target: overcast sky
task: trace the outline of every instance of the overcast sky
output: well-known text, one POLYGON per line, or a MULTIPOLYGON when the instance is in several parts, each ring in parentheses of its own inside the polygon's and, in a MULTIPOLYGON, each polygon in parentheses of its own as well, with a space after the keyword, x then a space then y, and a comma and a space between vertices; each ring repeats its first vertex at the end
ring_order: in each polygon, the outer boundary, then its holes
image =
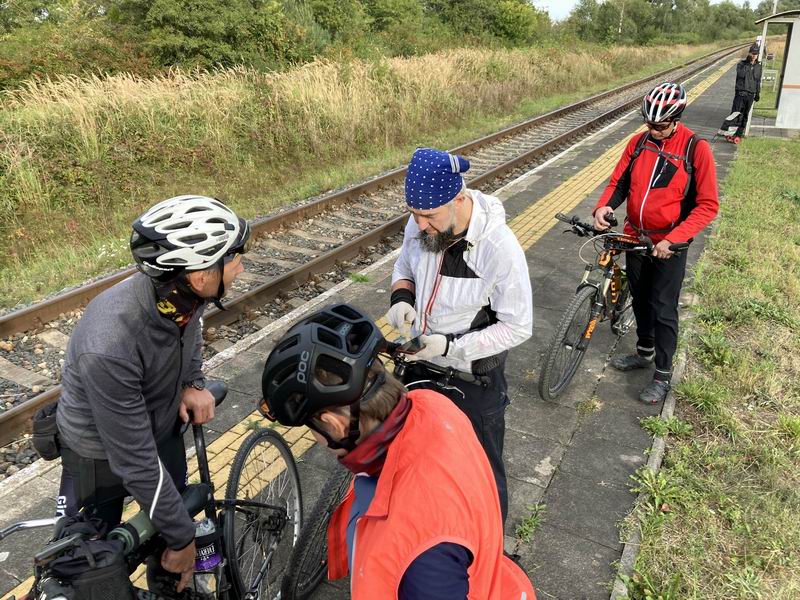
MULTIPOLYGON (((552 19, 557 20, 564 19, 578 2, 578 0, 533 0, 534 5, 547 11, 552 19)), ((717 4, 722 0, 711 0, 711 4, 717 4)), ((741 5, 743 0, 733 0, 736 4, 741 5)), ((754 6, 759 2, 755 0, 750 3, 754 6)))

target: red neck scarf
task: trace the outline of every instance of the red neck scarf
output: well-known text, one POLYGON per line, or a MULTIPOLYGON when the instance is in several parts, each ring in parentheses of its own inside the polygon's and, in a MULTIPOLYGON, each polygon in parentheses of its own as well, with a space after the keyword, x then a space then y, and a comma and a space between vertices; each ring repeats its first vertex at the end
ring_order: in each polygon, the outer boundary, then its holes
POLYGON ((366 437, 360 441, 354 449, 344 456, 339 458, 340 463, 355 474, 365 473, 369 476, 375 476, 380 473, 384 465, 389 446, 402 428, 411 407, 411 403, 406 394, 402 394, 396 406, 384 421, 366 437))

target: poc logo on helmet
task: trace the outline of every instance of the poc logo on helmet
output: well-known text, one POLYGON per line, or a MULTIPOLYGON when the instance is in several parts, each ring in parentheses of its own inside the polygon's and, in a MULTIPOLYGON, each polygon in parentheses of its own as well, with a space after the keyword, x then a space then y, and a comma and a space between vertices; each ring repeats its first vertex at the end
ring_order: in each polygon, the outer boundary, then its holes
POLYGON ((300 382, 307 383, 308 361, 310 357, 310 353, 304 350, 301 354, 299 363, 297 369, 296 379, 300 382))

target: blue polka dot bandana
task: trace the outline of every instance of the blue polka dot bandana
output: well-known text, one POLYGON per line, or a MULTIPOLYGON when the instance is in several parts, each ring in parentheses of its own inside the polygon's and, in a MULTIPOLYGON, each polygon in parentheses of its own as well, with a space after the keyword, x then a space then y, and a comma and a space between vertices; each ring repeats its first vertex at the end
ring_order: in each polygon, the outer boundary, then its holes
POLYGON ((405 196, 407 204, 412 208, 419 210, 434 209, 451 201, 461 190, 463 186, 463 180, 461 174, 467 171, 470 166, 469 161, 460 155, 453 155, 444 151, 428 148, 417 148, 409 164, 405 181, 405 196))

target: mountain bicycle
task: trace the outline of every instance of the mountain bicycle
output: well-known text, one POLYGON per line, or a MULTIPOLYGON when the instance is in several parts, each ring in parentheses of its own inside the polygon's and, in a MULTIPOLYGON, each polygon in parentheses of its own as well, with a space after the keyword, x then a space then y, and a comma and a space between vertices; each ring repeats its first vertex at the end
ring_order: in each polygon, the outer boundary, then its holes
MULTIPOLYGON (((169 580, 170 591, 156 590, 146 591, 124 582, 114 582, 113 590, 124 589, 126 596, 143 600, 276 600, 280 598, 280 584, 292 548, 299 536, 303 520, 301 489, 297 468, 290 449, 279 433, 266 429, 257 429, 246 438, 236 453, 227 482, 224 500, 215 500, 202 425, 192 425, 200 482, 188 484, 182 495, 187 511, 193 518, 202 512, 215 526, 218 551, 221 559, 213 569, 195 574, 191 586, 180 593, 174 592, 174 580, 169 580)), ((53 575, 51 567, 59 557, 65 556, 87 542, 87 535, 77 534, 49 542, 34 558, 34 587, 25 598, 32 600, 55 600, 82 597, 69 583, 53 575)), ((107 539, 122 541, 127 577, 153 557, 158 558, 166 545, 143 510, 108 532, 107 539)), ((0 531, 0 540, 12 533, 38 527, 55 526, 58 518, 20 522, 0 531)), ((207 386, 218 406, 228 393, 226 383, 219 381, 209 381, 207 386)), ((115 593, 101 597, 123 598, 115 593)))
MULTIPOLYGON (((558 397, 568 386, 578 369, 598 324, 604 321, 610 321, 612 332, 619 337, 624 336, 635 323, 630 292, 625 269, 618 264, 620 257, 625 253, 651 254, 655 245, 645 236, 638 238, 610 230, 597 230, 592 225, 581 222, 577 216, 568 217, 559 212, 555 218, 570 225, 569 231, 581 237, 591 238, 579 249, 579 256, 586 265, 583 276, 574 296, 564 313, 542 358, 538 388, 541 397, 546 400, 552 400, 558 397), (583 248, 592 243, 597 255, 593 262, 585 260, 582 255, 583 248)), ((689 243, 677 243, 669 247, 672 252, 685 251, 689 243)), ((617 225, 616 217, 610 214, 605 217, 612 227, 617 225)))

